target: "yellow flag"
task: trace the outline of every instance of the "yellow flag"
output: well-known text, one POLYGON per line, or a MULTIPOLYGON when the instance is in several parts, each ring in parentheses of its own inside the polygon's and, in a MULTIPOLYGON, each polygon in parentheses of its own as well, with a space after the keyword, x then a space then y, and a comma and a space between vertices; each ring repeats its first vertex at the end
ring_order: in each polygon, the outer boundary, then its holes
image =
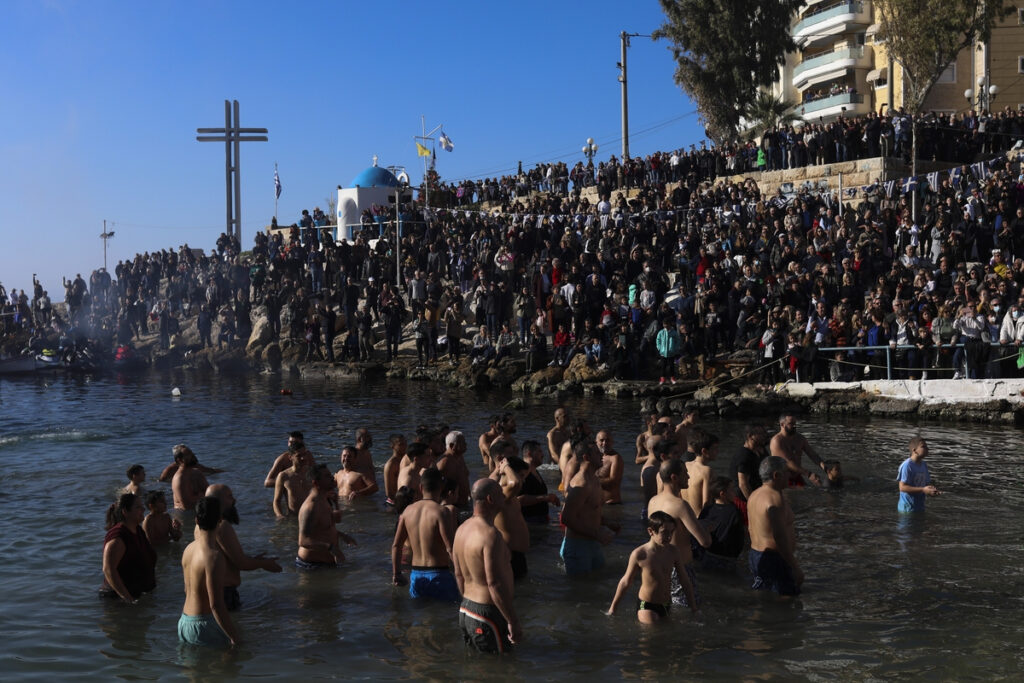
POLYGON ((430 150, 418 142, 416 142, 417 154, 422 157, 430 156, 431 154, 430 150))

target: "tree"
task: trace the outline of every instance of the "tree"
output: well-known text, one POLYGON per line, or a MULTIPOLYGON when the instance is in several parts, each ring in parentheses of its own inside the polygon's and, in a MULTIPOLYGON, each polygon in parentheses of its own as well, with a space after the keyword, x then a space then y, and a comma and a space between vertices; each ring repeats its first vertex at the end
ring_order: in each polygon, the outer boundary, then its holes
MULTIPOLYGON (((884 42, 889 56, 903 68, 904 93, 903 104, 912 121, 912 175, 916 177, 917 147, 917 121, 926 97, 938 79, 963 49, 971 48, 978 41, 988 41, 994 25, 1013 11, 1013 6, 1004 0, 875 0, 879 28, 875 41, 884 42)), ((916 190, 913 205, 916 219, 916 190)))
POLYGON ((758 92, 753 102, 747 107, 743 117, 748 127, 748 131, 753 137, 758 137, 770 130, 795 123, 801 120, 799 116, 794 113, 792 103, 787 102, 782 99, 762 90, 758 92))
POLYGON ((677 65, 675 81, 695 102, 709 137, 719 143, 736 138, 742 116, 754 102, 760 88, 769 86, 778 79, 778 68, 785 63, 786 54, 795 49, 790 30, 792 15, 804 4, 803 0, 659 0, 668 21, 654 33, 655 39, 668 39, 677 65))

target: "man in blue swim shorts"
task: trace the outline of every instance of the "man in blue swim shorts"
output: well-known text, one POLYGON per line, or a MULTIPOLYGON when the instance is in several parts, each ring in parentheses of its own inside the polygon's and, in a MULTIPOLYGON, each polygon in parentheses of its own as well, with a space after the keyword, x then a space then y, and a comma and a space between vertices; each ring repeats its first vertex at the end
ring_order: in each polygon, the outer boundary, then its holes
POLYGON ((759 472, 763 485, 751 493, 748 502, 748 515, 751 546, 749 553, 749 564, 753 577, 752 588, 759 590, 770 590, 781 595, 794 596, 799 594, 804 575, 794 554, 795 548, 794 515, 782 492, 788 486, 789 478, 786 459, 778 456, 769 456, 760 463, 759 472))
POLYGON ((444 485, 444 477, 436 467, 429 467, 421 474, 419 486, 423 499, 408 505, 399 518, 392 547, 393 584, 397 586, 405 583, 401 567, 401 559, 404 547, 407 543, 411 549, 412 565, 409 581, 409 593, 413 598, 423 597, 452 602, 457 601, 460 596, 454 576, 450 569, 452 541, 454 526, 450 511, 440 503, 444 485))
POLYGON ((566 533, 559 553, 565 564, 566 574, 571 576, 586 574, 603 567, 605 562, 602 546, 611 542, 615 534, 609 527, 603 524, 601 512, 604 501, 604 494, 596 473, 602 463, 602 455, 593 441, 582 440, 572 445, 571 455, 579 464, 579 469, 569 483, 561 517, 566 533))
POLYGON ((196 521, 195 540, 186 547, 182 556, 182 565, 186 598, 178 625, 178 634, 182 642, 194 645, 221 647, 238 644, 239 638, 224 601, 224 585, 226 573, 226 561, 217 541, 216 530, 221 517, 221 503, 217 497, 207 496, 199 501, 196 508, 196 521))

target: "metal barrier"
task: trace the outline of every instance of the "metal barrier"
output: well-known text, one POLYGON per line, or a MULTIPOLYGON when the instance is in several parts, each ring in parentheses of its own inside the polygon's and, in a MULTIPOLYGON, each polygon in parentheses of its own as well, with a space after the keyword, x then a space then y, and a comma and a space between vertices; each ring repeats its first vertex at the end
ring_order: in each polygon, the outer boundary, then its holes
MULTIPOLYGON (((887 345, 864 346, 815 347, 816 351, 828 353, 833 352, 853 353, 871 351, 885 351, 885 357, 886 379, 891 381, 893 372, 893 354, 902 351, 920 350, 916 345, 905 345, 885 344, 887 345)), ((948 349, 952 350, 965 348, 963 343, 955 344, 939 344, 929 347, 930 350, 948 349)), ((1000 348, 1007 346, 996 342, 990 342, 988 346, 1000 348)), ((955 371, 957 368, 949 368, 955 371)), ((857 365, 864 365, 858 362, 857 365)), ((878 365, 874 367, 882 367, 878 365)))

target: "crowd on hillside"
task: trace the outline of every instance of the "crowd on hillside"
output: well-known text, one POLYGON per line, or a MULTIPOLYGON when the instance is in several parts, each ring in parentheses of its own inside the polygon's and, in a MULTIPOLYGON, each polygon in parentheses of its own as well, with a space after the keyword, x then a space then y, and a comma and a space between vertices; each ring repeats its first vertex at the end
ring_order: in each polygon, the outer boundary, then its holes
MULTIPOLYGON (((533 192, 551 192, 565 197, 575 188, 597 186, 601 194, 670 182, 684 182, 691 186, 704 182, 715 182, 718 178, 757 171, 771 171, 885 156, 909 159, 911 148, 911 117, 901 110, 882 114, 871 113, 861 117, 840 117, 830 122, 782 126, 764 133, 759 143, 753 142, 685 149, 620 160, 613 155, 607 162, 578 162, 572 168, 563 162, 546 163, 506 176, 442 184, 431 191, 431 207, 462 208, 481 202, 500 203, 507 208, 533 192)), ((928 113, 918 116, 919 159, 965 164, 982 155, 1008 149, 1024 136, 1024 113, 1007 108, 1002 112, 928 113)))
POLYGON ((155 332, 166 349, 183 323, 195 319, 201 346, 229 346, 248 341, 255 319, 267 315, 270 339, 290 338, 306 345, 307 360, 392 360, 402 340, 415 338, 419 361, 429 364, 445 353, 455 362, 465 353, 477 366, 525 356, 528 370, 569 363, 577 356, 619 378, 674 381, 678 375, 700 375, 707 361, 737 350, 757 352, 765 381, 886 377, 886 351, 875 348, 896 344, 891 357, 894 377, 1017 376, 1017 350, 1024 338, 1024 178, 1019 163, 1002 160, 979 174, 977 165, 922 191, 915 222, 909 195, 885 196, 880 184, 842 209, 833 193, 805 190, 789 195, 765 192, 753 182, 701 181, 695 172, 647 172, 626 183, 620 170, 599 176, 600 202, 551 183, 489 212, 435 208, 404 207, 400 263, 395 259, 393 221, 369 222, 353 241, 334 241, 317 226, 260 234, 244 257, 239 243, 223 234, 210 254, 184 246, 140 255, 117 264, 113 276, 102 269, 65 282, 66 318, 56 315, 49 294, 36 282, 33 293, 1 290, 5 335, 20 326, 34 329, 34 346, 91 341, 108 351, 155 332), (639 187, 629 200, 621 190, 639 187), (382 336, 386 349, 373 348, 382 336), (844 351, 817 353, 833 346, 844 351))

